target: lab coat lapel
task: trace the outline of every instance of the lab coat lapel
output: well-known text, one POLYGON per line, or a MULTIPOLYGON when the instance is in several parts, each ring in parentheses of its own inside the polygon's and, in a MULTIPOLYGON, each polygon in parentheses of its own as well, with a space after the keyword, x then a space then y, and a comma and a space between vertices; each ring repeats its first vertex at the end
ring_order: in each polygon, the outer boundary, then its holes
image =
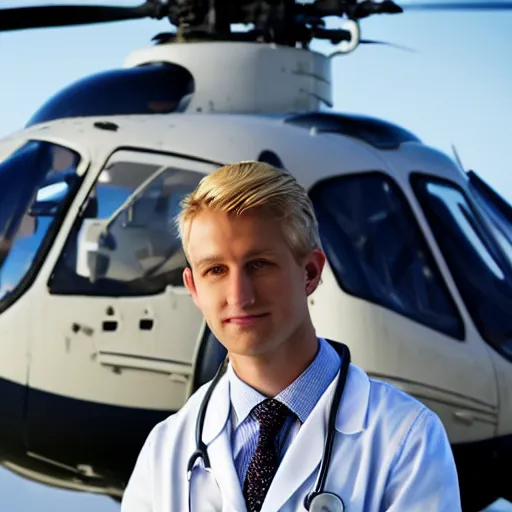
POLYGON ((286 452, 267 494, 263 505, 262 512, 274 512, 280 509, 294 493, 311 475, 319 465, 323 452, 329 408, 337 378, 337 376, 333 381, 299 430, 297 435, 286 452))
MULTIPOLYGON (((334 392, 339 377, 338 373, 301 428, 286 453, 281 463, 268 492, 261 512, 274 512, 280 509, 309 477, 314 471, 318 471, 323 452, 327 429, 328 418, 334 392)), ((345 388, 336 419, 336 429, 340 434, 348 436, 355 435, 364 430, 369 400, 370 384, 368 377, 360 368, 350 364, 345 388)), ((313 481, 316 482, 317 474, 313 481)), ((313 489, 313 484, 308 491, 313 489)))
POLYGON ((213 473, 222 492, 223 506, 223 511, 231 511, 244 512, 246 507, 233 459, 231 443, 231 433, 229 379, 225 376, 221 380, 212 394, 205 418, 205 422, 203 434, 203 440, 207 446, 213 473))

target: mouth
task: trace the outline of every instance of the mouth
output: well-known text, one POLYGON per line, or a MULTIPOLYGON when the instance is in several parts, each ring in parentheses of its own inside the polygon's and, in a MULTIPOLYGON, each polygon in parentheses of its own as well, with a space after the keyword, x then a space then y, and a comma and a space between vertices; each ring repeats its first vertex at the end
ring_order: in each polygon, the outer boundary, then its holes
POLYGON ((269 316, 268 312, 262 314, 240 315, 226 318, 224 321, 225 324, 230 324, 234 325, 247 326, 252 325, 256 323, 260 320, 268 316, 269 316))

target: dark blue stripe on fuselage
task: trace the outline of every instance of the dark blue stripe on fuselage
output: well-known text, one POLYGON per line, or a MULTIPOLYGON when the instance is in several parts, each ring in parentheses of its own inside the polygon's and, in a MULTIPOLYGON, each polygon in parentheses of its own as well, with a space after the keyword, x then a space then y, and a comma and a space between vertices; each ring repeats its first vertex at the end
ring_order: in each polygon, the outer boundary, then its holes
POLYGON ((154 425, 168 417, 174 411, 158 411, 108 405, 80 400, 31 389, 27 391, 26 387, 0 378, 0 454, 9 455, 24 467, 40 470, 40 464, 25 454, 27 450, 43 457, 74 468, 80 465, 90 465, 96 473, 107 475, 109 483, 114 485, 125 484, 130 475, 139 452, 147 436, 154 425), (25 397, 27 397, 27 407, 24 415, 25 397))
POLYGON ((10 454, 17 454, 24 451, 23 422, 27 389, 26 387, 12 381, 0 378, 0 456, 3 457, 10 454))

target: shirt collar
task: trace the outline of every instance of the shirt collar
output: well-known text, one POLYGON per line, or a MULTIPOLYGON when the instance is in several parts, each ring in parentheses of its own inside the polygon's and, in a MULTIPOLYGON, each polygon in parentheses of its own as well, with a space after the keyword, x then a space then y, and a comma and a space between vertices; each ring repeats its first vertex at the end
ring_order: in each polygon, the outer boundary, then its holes
MULTIPOLYGON (((336 375, 340 366, 340 358, 334 348, 329 345, 323 338, 319 338, 319 349, 313 361, 304 372, 275 398, 284 404, 304 423, 316 404, 336 375)), ((266 397, 240 379, 234 371, 231 365, 229 365, 227 375, 230 382, 230 392, 234 415, 234 424, 235 428, 245 420, 255 406, 262 402, 266 397)))
POLYGON ((247 418, 253 408, 263 401, 266 397, 240 379, 233 369, 230 363, 227 370, 227 375, 230 385, 230 397, 232 405, 233 414, 233 425, 235 428, 247 418))

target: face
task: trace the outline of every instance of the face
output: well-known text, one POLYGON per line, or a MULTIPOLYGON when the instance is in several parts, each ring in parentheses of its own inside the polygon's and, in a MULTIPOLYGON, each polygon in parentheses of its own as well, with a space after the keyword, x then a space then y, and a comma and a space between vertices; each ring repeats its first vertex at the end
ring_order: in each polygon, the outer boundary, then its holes
POLYGON ((310 321, 307 298, 318 286, 325 259, 321 250, 315 250, 300 261, 296 259, 284 239, 281 229, 276 221, 262 212, 255 211, 239 216, 232 216, 225 213, 205 210, 195 217, 190 226, 188 245, 188 258, 192 268, 184 270, 184 282, 215 336, 226 348, 231 355, 257 356, 267 354, 292 341, 310 321))

